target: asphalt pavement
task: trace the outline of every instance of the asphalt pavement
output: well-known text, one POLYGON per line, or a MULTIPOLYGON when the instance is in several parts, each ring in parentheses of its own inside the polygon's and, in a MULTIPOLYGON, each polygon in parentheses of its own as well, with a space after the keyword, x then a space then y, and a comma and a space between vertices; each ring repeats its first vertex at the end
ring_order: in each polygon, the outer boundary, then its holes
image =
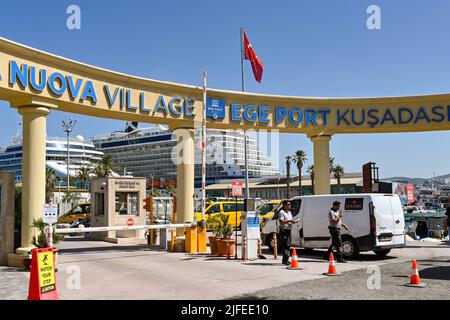
MULTIPOLYGON (((409 297, 413 299, 449 299, 450 246, 440 242, 429 243, 416 241, 408 242, 407 248, 395 249, 385 258, 380 258, 371 252, 362 253, 360 257, 345 264, 338 263, 336 267, 341 276, 334 278, 327 278, 323 274, 328 268, 328 262, 322 259, 323 251, 298 250, 300 270, 289 270, 281 264, 281 256, 275 260, 267 248, 263 248, 264 259, 244 262, 238 259, 199 254, 172 253, 151 249, 146 245, 119 245, 98 241, 87 241, 78 237, 69 237, 58 245, 59 251, 57 266, 59 270, 56 275, 58 292, 60 299, 80 300, 113 299, 181 299, 204 300, 237 298, 282 299, 384 299, 409 297), (428 285, 425 289, 408 288, 401 286, 409 280, 412 259, 418 259, 421 277, 428 285), (367 280, 371 275, 366 272, 377 267, 381 268, 381 290, 367 288, 367 280)), ((29 273, 12 268, 0 268, 0 299, 26 299, 28 287, 29 273)))
POLYGON ((450 300, 450 256, 421 260, 417 260, 421 283, 427 285, 422 288, 404 286, 410 282, 411 263, 404 262, 381 265, 379 271, 380 277, 379 282, 375 278, 378 271, 373 268, 368 268, 344 272, 340 276, 297 282, 287 285, 266 289, 243 295, 231 297, 240 300, 250 299, 267 300, 444 300, 450 300))

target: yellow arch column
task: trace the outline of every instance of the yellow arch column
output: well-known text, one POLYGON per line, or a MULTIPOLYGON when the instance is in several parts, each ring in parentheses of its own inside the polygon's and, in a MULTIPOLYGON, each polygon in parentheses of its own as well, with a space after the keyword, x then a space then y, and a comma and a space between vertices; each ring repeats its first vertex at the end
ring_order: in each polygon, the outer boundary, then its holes
MULTIPOLYGON (((190 128, 177 128, 174 132, 177 138, 176 155, 175 159, 177 167, 177 187, 176 191, 177 203, 177 223, 194 222, 194 177, 195 159, 194 136, 194 130, 190 128)), ((180 228, 177 228, 176 238, 177 247, 177 251, 184 251, 184 242, 185 240, 184 229, 180 228)))
POLYGON ((16 250, 16 253, 21 255, 26 254, 34 247, 30 244, 35 231, 30 228, 34 219, 42 217, 43 207, 45 203, 46 155, 46 118, 50 111, 47 107, 36 105, 18 106, 18 112, 23 116, 23 142, 22 175, 22 218, 21 241, 21 247, 16 250))
POLYGON ((316 195, 331 194, 330 177, 330 169, 329 160, 330 156, 329 147, 329 143, 331 139, 331 135, 319 135, 317 136, 310 136, 311 141, 313 142, 314 158, 314 192, 316 195))

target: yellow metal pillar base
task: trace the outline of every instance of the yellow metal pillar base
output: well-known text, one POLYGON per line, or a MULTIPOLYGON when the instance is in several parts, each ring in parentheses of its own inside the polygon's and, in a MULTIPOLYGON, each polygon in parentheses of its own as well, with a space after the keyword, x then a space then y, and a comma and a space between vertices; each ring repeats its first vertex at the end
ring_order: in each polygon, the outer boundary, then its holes
POLYGON ((200 253, 207 253, 207 228, 205 227, 197 227, 197 252, 200 253))
POLYGON ((313 143, 314 155, 314 194, 318 195, 331 194, 330 177, 330 161, 329 143, 331 139, 331 135, 322 135, 316 136, 309 137, 313 143))
POLYGON ((195 227, 189 227, 185 229, 185 252, 188 253, 197 253, 197 228, 195 227))

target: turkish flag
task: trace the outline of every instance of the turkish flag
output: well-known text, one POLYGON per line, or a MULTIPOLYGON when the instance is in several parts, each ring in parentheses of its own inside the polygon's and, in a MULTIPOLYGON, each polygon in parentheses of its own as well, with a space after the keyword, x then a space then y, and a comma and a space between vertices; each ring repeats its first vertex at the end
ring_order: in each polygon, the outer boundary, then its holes
POLYGON ((261 82, 263 71, 263 67, 264 67, 263 63, 254 50, 251 45, 247 36, 244 31, 244 57, 246 60, 250 60, 252 67, 254 75, 256 81, 261 82))

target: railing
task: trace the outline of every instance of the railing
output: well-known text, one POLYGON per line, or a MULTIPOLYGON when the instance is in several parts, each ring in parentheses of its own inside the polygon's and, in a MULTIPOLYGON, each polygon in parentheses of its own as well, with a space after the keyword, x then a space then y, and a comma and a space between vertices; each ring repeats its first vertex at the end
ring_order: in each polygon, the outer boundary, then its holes
POLYGON ((179 228, 196 227, 197 223, 193 223, 177 224, 153 225, 149 225, 127 226, 123 226, 101 227, 77 228, 56 228, 55 233, 61 234, 84 233, 97 232, 120 231, 146 230, 155 229, 172 229, 179 228))

